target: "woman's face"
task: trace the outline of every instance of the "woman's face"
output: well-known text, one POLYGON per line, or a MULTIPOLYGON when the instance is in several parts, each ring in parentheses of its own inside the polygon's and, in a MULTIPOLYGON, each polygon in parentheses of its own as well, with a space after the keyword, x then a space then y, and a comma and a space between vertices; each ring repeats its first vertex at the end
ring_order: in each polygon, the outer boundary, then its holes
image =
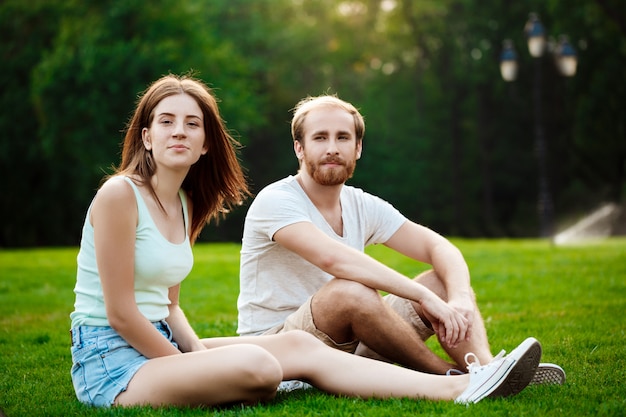
POLYGON ((207 153, 206 138, 204 127, 203 113, 197 102, 192 96, 183 93, 164 98, 154 109, 154 116, 150 126, 142 129, 142 137, 145 148, 151 152, 158 168, 176 170, 187 170, 203 155, 207 153))

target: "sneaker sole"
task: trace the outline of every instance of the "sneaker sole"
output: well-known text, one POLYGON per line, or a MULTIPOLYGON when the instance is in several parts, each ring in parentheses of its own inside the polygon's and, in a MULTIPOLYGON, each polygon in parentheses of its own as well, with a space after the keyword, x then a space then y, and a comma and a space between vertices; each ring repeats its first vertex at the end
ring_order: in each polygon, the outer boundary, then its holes
POLYGON ((558 365, 545 363, 540 363, 534 376, 529 385, 553 384, 556 385, 561 385, 565 383, 566 377, 564 370, 560 367, 558 365))
POLYGON ((538 366, 540 362, 542 350, 539 342, 533 338, 527 339, 529 346, 513 366, 506 377, 505 381, 503 382, 491 393, 487 397, 491 398, 500 397, 505 397, 517 394, 523 390, 531 381, 535 375, 538 366))

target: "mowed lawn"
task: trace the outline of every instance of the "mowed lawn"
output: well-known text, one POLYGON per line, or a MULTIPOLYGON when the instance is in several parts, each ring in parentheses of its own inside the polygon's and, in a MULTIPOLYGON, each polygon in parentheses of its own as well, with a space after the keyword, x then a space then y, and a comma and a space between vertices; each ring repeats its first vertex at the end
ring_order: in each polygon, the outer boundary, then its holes
MULTIPOLYGON (((96 409, 80 404, 75 398, 69 374, 70 365, 69 314, 72 310, 77 248, 50 248, 0 251, 0 416, 206 416, 399 416, 403 415, 436 416, 626 416, 626 239, 615 239, 573 246, 556 247, 544 240, 452 240, 463 252, 470 266, 473 283, 486 324, 494 354, 503 349, 511 350, 527 336, 534 336, 543 343, 543 360, 560 364, 568 372, 565 386, 531 386, 516 397, 486 401, 467 407, 445 402, 403 400, 364 400, 334 397, 315 390, 279 395, 272 403, 248 407, 235 406, 218 409, 96 409)), ((239 244, 202 244, 194 248, 196 262, 192 273, 183 284, 181 302, 191 323, 201 337, 234 335, 236 328, 236 301, 238 290, 239 244)), ((428 267, 379 247, 368 248, 370 255, 410 276, 428 267)), ((443 353, 433 341, 428 341, 434 350, 443 353)))

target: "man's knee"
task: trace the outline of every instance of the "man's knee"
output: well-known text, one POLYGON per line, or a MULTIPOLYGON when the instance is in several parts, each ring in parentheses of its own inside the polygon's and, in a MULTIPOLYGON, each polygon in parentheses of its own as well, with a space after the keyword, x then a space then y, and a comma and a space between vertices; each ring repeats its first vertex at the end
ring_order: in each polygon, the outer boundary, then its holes
POLYGON ((316 328, 324 332, 336 343, 343 343, 353 338, 352 330, 355 323, 368 322, 374 317, 385 315, 386 306, 382 298, 376 290, 356 282, 342 279, 333 279, 313 296, 311 302, 311 312, 316 328))
MULTIPOLYGON (((431 290, 443 300, 447 302, 448 300, 448 295, 445 286, 440 278, 435 271, 431 269, 420 274, 413 280, 423 285, 431 290)), ((469 289, 472 300, 476 303, 476 296, 473 289, 470 285, 469 289)))
POLYGON ((360 283, 350 280, 335 278, 328 283, 317 292, 314 296, 314 302, 318 305, 323 304, 328 308, 352 309, 358 307, 359 309, 368 307, 382 302, 382 298, 377 291, 360 283))

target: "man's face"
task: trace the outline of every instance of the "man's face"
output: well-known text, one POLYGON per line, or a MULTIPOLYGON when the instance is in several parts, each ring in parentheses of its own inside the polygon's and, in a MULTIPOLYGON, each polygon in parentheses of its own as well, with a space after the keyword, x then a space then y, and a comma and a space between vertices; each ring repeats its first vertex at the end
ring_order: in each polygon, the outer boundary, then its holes
POLYGON ((303 125, 304 129, 303 145, 296 141, 293 146, 296 154, 301 161, 301 165, 315 181, 321 185, 337 185, 345 183, 353 174, 357 160, 360 156, 362 143, 356 140, 353 115, 344 110, 331 107, 323 107, 310 111, 307 115, 303 125))

